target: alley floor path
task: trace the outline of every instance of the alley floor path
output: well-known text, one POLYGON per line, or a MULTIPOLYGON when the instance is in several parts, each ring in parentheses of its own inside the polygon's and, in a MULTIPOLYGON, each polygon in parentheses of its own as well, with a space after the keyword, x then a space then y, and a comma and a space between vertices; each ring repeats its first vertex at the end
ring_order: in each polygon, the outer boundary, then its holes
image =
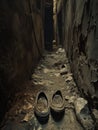
POLYGON ((51 101, 52 96, 57 90, 61 90, 63 95, 65 99, 65 115, 62 121, 58 123, 58 122, 56 123, 52 118, 50 113, 50 115, 48 123, 45 126, 41 127, 42 129, 53 130, 65 130, 66 127, 66 130, 72 130, 70 129, 78 130, 82 130, 81 126, 80 125, 77 121, 75 116, 73 103, 75 99, 79 97, 78 91, 75 83, 73 79, 73 76, 70 70, 70 68, 67 57, 66 56, 64 49, 60 48, 55 52, 55 51, 51 53, 47 52, 43 55, 45 55, 44 59, 41 60, 38 66, 35 71, 36 72, 32 75, 33 81, 33 83, 37 85, 42 85, 44 90, 48 96, 49 104, 51 101))
POLYGON ((39 126, 42 128, 40 129, 51 130, 72 130, 70 129, 77 130, 82 130, 81 126, 78 122, 75 115, 74 110, 74 108, 73 103, 75 99, 79 97, 78 91, 75 83, 73 79, 73 76, 70 70, 70 68, 67 57, 66 56, 64 49, 60 48, 58 50, 51 53, 47 52, 43 55, 45 55, 44 59, 41 60, 37 68, 36 69, 34 74, 32 75, 34 84, 41 85, 43 86, 44 90, 48 96, 48 99, 50 103, 51 101, 52 96, 57 90, 61 90, 65 100, 65 115, 61 122, 55 122, 52 118, 50 113, 50 115, 48 123, 44 126, 39 126))
POLYGON ((65 50, 63 48, 59 48, 55 51, 51 52, 45 52, 43 57, 40 61, 33 74, 32 75, 32 79, 30 82, 22 92, 16 94, 16 99, 13 106, 10 110, 6 115, 5 120, 7 119, 8 120, 3 130, 7 130, 8 125, 7 124, 11 124, 13 122, 12 121, 16 124, 12 127, 14 128, 16 126, 17 128, 16 122, 19 123, 20 127, 19 126, 18 130, 25 130, 23 129, 30 130, 82 130, 84 129, 77 119, 76 115, 74 102, 79 98, 80 98, 80 95, 76 85, 73 78, 73 74, 71 72, 68 60, 66 56, 65 50), (37 120, 34 114, 34 107, 36 96, 37 94, 40 90, 45 92, 48 98, 50 104, 53 93, 58 90, 61 90, 65 100, 65 114, 63 119, 59 122, 55 122, 52 118, 51 113, 49 115, 49 120, 47 124, 43 125, 40 124, 37 120))

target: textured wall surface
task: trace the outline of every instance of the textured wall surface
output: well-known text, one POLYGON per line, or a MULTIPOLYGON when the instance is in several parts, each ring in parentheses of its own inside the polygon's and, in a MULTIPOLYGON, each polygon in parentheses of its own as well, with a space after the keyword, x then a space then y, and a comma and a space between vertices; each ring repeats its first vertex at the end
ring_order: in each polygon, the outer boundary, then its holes
POLYGON ((1 0, 0 3, 0 119, 3 114, 5 106, 10 95, 19 90, 22 89, 22 84, 31 77, 32 69, 32 67, 34 67, 38 60, 43 50, 43 41, 44 37, 43 34, 43 30, 42 15, 41 17, 42 12, 41 5, 38 4, 37 1, 23 0, 12 0, 14 1, 8 0, 1 0), (35 31, 35 36, 34 34, 35 31), (37 38, 37 43, 36 41, 37 38), (40 49, 37 48, 39 47, 40 49))
POLYGON ((72 67, 71 67, 74 74, 75 79, 81 91, 88 95, 93 97, 96 96, 98 97, 98 8, 98 1, 96 0, 65 0, 67 1, 63 1, 64 11, 63 13, 65 13, 64 18, 64 26, 63 24, 64 30, 64 45, 72 67))

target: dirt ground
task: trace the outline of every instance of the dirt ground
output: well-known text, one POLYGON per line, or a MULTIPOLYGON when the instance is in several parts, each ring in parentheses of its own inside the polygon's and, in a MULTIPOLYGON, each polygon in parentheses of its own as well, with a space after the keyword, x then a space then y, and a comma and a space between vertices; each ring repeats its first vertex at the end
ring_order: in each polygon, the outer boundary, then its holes
POLYGON ((1 129, 4 130, 14 130, 82 130, 84 129, 77 119, 74 105, 74 101, 78 98, 80 97, 80 95, 76 85, 73 78, 73 74, 71 72, 68 60, 65 53, 64 49, 60 48, 58 48, 58 49, 52 52, 45 52, 43 57, 40 61, 38 65, 38 67, 37 65, 35 71, 32 75, 32 80, 30 81, 28 81, 27 86, 22 92, 18 93, 15 95, 15 99, 13 103, 12 107, 8 113, 6 114, 4 122, 4 127, 1 129), (37 94, 40 90, 45 92, 48 98, 49 102, 50 103, 51 103, 51 99, 54 92, 58 90, 61 90, 65 100, 65 113, 63 119, 59 122, 55 122, 53 119, 50 112, 49 117, 49 122, 48 120, 47 124, 41 125, 36 118, 34 114, 34 108, 36 96, 37 94))

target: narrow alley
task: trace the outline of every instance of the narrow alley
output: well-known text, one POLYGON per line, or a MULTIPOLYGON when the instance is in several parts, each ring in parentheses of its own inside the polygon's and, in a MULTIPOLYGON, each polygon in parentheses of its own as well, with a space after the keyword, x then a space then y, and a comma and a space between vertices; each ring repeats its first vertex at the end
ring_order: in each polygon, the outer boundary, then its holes
POLYGON ((98 0, 32 0, 11 1, 5 0, 1 0, 0 3, 0 130, 98 130, 98 10, 97 12, 98 0))
POLYGON ((73 74, 71 73, 69 63, 65 53, 64 49, 58 47, 57 51, 49 52, 45 52, 44 57, 40 62, 36 68, 35 71, 32 76, 32 82, 33 86, 29 89, 28 88, 24 89, 24 93, 23 90, 21 93, 17 93, 12 109, 7 113, 7 117, 6 117, 8 121, 3 130, 7 130, 11 128, 11 123, 13 123, 13 127, 12 125, 13 130, 16 129, 21 130, 24 128, 27 130, 72 130, 70 129, 77 130, 81 130, 85 129, 89 130, 93 130, 95 125, 94 119, 90 113, 88 106, 87 101, 81 97, 77 87, 73 79, 73 74), (43 125, 40 124, 36 118, 35 114, 34 116, 34 111, 35 101, 37 93, 41 91, 45 92, 47 96, 49 101, 49 105, 51 104, 51 100, 52 96, 57 90, 61 91, 64 97, 65 107, 65 113, 63 118, 58 122, 54 121, 51 115, 51 111, 49 114, 49 119, 47 123, 43 125), (15 125, 14 122, 18 122, 15 125), (20 122, 21 126, 18 124, 20 122))

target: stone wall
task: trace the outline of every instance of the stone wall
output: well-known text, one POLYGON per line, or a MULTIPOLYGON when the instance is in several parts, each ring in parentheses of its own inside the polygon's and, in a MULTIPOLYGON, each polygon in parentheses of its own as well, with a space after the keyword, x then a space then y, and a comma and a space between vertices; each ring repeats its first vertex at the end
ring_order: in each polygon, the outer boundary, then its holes
POLYGON ((0 119, 2 118, 7 102, 11 95, 15 93, 16 91, 20 91, 21 90, 24 83, 26 81, 31 78, 31 74, 33 69, 41 55, 43 51, 44 45, 44 37, 43 32, 44 34, 43 26, 43 22, 42 20, 44 12, 43 13, 44 9, 43 3, 39 5, 38 1, 28 0, 12 0, 14 1, 8 0, 1 0, 0 3, 0 119))
POLYGON ((64 18, 64 22, 62 26, 64 27, 64 39, 63 43, 70 61, 72 71, 74 72, 74 77, 76 81, 81 92, 93 98, 98 97, 98 8, 98 1, 96 0, 64 0, 63 3, 63 7, 62 5, 64 15, 63 20, 64 18))

